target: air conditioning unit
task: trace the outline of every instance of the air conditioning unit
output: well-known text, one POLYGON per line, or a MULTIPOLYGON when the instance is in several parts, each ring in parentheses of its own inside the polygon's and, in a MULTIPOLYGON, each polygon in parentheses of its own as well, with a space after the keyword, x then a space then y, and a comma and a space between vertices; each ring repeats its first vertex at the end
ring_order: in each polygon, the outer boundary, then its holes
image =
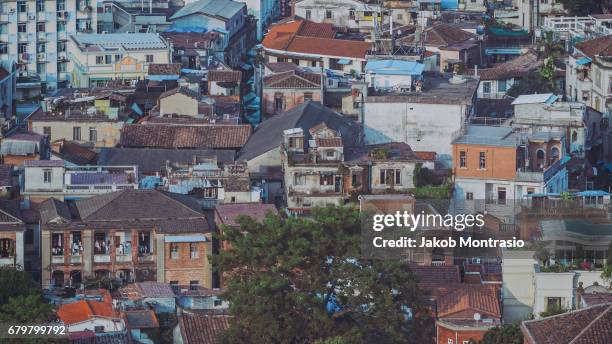
POLYGON ((37 59, 40 60, 44 60, 46 58, 46 54, 44 53, 38 53, 37 55, 37 59))
POLYGON ((31 20, 36 20, 36 16, 31 14, 31 15, 28 16, 28 19, 31 20))
POLYGON ((12 9, 9 9, 9 13, 11 14, 15 13, 15 9, 14 8, 10 8, 12 9))

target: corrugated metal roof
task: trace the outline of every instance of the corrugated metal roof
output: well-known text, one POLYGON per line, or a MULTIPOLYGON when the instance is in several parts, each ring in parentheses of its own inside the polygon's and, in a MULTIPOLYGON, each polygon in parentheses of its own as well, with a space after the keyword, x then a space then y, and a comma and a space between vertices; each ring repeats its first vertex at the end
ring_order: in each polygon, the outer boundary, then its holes
POLYGON ((229 19, 242 10, 246 4, 228 0, 201 0, 186 5, 174 14, 170 19, 171 20, 198 13, 229 19))
POLYGON ((421 75, 424 69, 424 64, 413 61, 391 60, 378 60, 376 61, 368 61, 365 68, 366 72, 378 74, 389 75, 421 75))
POLYGON ((6 155, 10 155, 25 156, 35 154, 38 152, 37 143, 29 141, 10 141, 6 140, 1 143, 0 149, 0 155, 4 156, 6 155))
POLYGON ((79 45, 95 45, 101 50, 115 50, 118 48, 122 48, 126 50, 141 50, 162 49, 167 48, 167 44, 157 33, 114 33, 110 34, 81 34, 72 36, 73 40, 79 45))
POLYGON ((539 94, 521 95, 512 102, 512 105, 530 104, 534 104, 541 103, 551 104, 559 98, 552 93, 547 93, 545 94, 539 94))

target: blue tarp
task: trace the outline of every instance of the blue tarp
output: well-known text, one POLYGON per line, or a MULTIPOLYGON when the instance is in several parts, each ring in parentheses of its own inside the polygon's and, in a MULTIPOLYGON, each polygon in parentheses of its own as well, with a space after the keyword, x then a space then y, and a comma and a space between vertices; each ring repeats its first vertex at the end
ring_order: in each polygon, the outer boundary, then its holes
POLYGON ((183 27, 172 25, 172 26, 165 30, 165 32, 189 32, 204 33, 207 31, 206 28, 202 27, 191 26, 183 27))
POLYGON ((202 234, 194 234, 190 235, 167 235, 164 237, 164 241, 170 243, 194 242, 206 242, 208 241, 206 237, 202 234))
POLYGON ((424 68, 424 64, 413 61, 393 60, 374 60, 372 61, 368 61, 365 67, 365 71, 377 74, 386 75, 422 75, 424 68))
POLYGON ((130 106, 131 110, 132 110, 136 113, 141 116, 143 115, 143 112, 138 105, 139 104, 133 103, 131 107, 130 106))
POLYGON ((576 195, 581 196, 591 197, 596 196, 607 196, 611 195, 608 192, 600 190, 587 190, 589 191, 585 191, 577 192, 576 195))
POLYGON ((579 59, 576 62, 577 65, 584 65, 592 62, 593 61, 589 58, 587 57, 583 57, 579 59))
POLYGON ((148 75, 148 77, 147 77, 149 80, 158 81, 174 80, 178 80, 179 79, 179 75, 148 75))
POLYGON ((182 73, 189 74, 204 74, 208 71, 204 70, 190 69, 186 68, 182 68, 181 71, 182 73))
POLYGON ((342 58, 337 61, 337 63, 343 65, 347 65, 351 64, 351 60, 350 59, 342 58))
POLYGON ((139 181, 139 188, 144 189, 153 189, 163 184, 161 178, 156 176, 146 176, 139 181))

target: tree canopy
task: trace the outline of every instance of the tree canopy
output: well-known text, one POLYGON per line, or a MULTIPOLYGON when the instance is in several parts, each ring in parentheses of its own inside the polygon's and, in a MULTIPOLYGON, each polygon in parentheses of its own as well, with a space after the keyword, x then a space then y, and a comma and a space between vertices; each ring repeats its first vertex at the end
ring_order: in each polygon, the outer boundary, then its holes
POLYGON ((240 229, 225 227, 220 238, 231 245, 231 249, 211 258, 214 266, 227 275, 227 291, 222 296, 230 302, 230 326, 224 337, 224 343, 361 343, 378 341, 388 343, 426 343, 433 335, 430 331, 433 327, 426 316, 420 316, 420 297, 415 279, 405 263, 388 260, 367 260, 360 258, 360 214, 356 209, 348 207, 327 207, 313 210, 311 219, 292 218, 284 220, 269 213, 262 224, 248 218, 239 218, 240 229))
POLYGON ((39 285, 25 272, 9 266, 0 267, 0 322, 9 323, 44 323, 55 319, 54 307, 43 300, 41 291, 39 285))
POLYGON ((586 16, 591 14, 608 13, 612 12, 612 1, 608 0, 559 0, 559 4, 560 2, 569 15, 576 16, 586 16))
POLYGON ((506 324, 501 326, 496 327, 490 330, 486 333, 481 341, 479 341, 479 344, 523 344, 523 335, 520 329, 519 325, 513 324, 506 324))

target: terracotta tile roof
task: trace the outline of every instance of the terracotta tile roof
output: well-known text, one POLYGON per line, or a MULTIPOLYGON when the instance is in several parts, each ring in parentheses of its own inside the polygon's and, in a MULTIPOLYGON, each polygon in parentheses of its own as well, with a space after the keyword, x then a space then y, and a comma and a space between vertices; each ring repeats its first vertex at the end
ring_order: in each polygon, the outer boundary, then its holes
POLYGON ((229 317, 225 315, 221 315, 205 314, 185 311, 179 318, 179 325, 184 344, 215 344, 220 343, 220 336, 229 326, 229 317))
POLYGON ((238 226, 236 219, 242 215, 248 216, 257 221, 262 221, 268 212, 272 212, 273 214, 278 215, 278 211, 275 206, 271 204, 249 203, 237 203, 233 204, 221 204, 216 207, 216 213, 222 224, 229 226, 238 226))
POLYGON ((268 69, 274 73, 278 73, 292 71, 303 71, 302 67, 299 66, 294 63, 290 62, 277 62, 273 63, 266 63, 265 65, 268 69))
POLYGON ((17 231, 24 231, 25 229, 22 212, 20 209, 19 202, 18 200, 0 200, 0 231, 8 231, 12 232, 17 231))
POLYGON ((241 81, 242 75, 241 71, 227 70, 210 70, 208 73, 208 81, 221 82, 237 82, 241 81))
POLYGON ((414 151, 414 153, 419 159, 424 160, 431 161, 435 161, 436 159, 437 154, 436 152, 426 151, 414 151))
POLYGON ((270 75, 264 78, 264 88, 278 88, 282 89, 291 88, 303 88, 320 89, 321 77, 319 74, 308 73, 304 73, 297 71, 287 71, 270 75))
MULTIPOLYGON (((501 318, 500 303, 495 293, 495 289, 491 288, 479 288, 474 285, 463 285, 463 286, 437 299, 437 304, 438 316, 441 318, 447 317, 452 318, 462 318, 465 316, 456 314, 460 312, 473 310, 480 313, 484 313, 490 317, 501 318)), ((466 320, 473 320, 473 314, 470 314, 466 320)))
POLYGON ((368 145, 352 148, 345 151, 345 161, 350 164, 363 164, 378 161, 376 162, 397 161, 417 161, 419 158, 414 153, 408 144, 401 142, 391 142, 389 143, 368 145), (384 158, 373 154, 378 151, 382 151, 386 154, 384 158))
POLYGON ((502 280, 502 274, 500 273, 486 273, 482 275, 482 280, 488 282, 501 282, 502 280))
POLYGON ((479 285, 482 284, 481 274, 468 274, 464 276, 464 283, 469 284, 475 284, 479 285))
POLYGON ((180 75, 182 66, 180 63, 164 64, 159 64, 155 63, 153 64, 149 64, 149 66, 148 73, 154 75, 180 75))
POLYGON ((612 337, 612 303, 607 303, 561 314, 537 320, 524 321, 521 325, 521 329, 528 344, 609 344, 612 337))
POLYGON ((372 48, 372 44, 368 42, 339 39, 334 38, 336 33, 331 24, 315 23, 299 18, 295 18, 271 26, 268 33, 264 38, 262 43, 265 48, 290 52, 332 56, 356 58, 364 59, 367 51, 372 48))
POLYGON ((0 186, 12 186, 13 184, 13 165, 9 164, 0 164, 0 186))
MULTIPOLYGON (((536 53, 532 51, 530 51, 508 62, 499 64, 491 68, 478 69, 477 72, 480 80, 496 80, 514 78, 519 78, 538 69, 542 65, 542 61, 538 61, 536 53)), ((464 74, 467 75, 474 75, 474 69, 467 69, 464 74)))
POLYGON ((153 310, 125 310, 124 313, 125 318, 128 329, 137 329, 158 328, 159 326, 158 320, 153 310))
MULTIPOLYGON (((420 38, 418 38, 425 46, 443 47, 463 42, 476 36, 452 25, 442 23, 427 28, 420 34, 420 38)), ((412 34, 398 40, 403 43, 418 43, 416 34, 412 34)))
POLYGON ((85 321, 94 317, 105 317, 110 318, 116 315, 113 311, 112 304, 108 302, 85 300, 81 300, 79 301, 62 305, 58 308, 57 313, 59 319, 66 324, 73 324, 85 321))
POLYGON ((201 95, 198 92, 191 89, 187 87, 181 86, 183 87, 178 87, 171 90, 169 90, 160 94, 159 98, 160 100, 166 97, 179 93, 185 95, 194 99, 199 100, 201 95))
POLYGON ((318 138, 315 140, 317 148, 318 147, 343 147, 342 141, 340 137, 337 137, 333 138, 318 138))
POLYGON ((53 142, 53 154, 56 155, 62 159, 75 164, 80 165, 94 164, 97 159, 97 153, 75 142, 71 141, 67 141, 62 139, 57 141, 53 142))
POLYGON ((324 38, 334 38, 336 34, 336 31, 331 23, 317 23, 305 20, 304 20, 298 31, 299 36, 315 37, 324 38))
POLYGON ((336 39, 298 36, 293 39, 287 51, 292 52, 342 57, 346 57, 360 59, 364 59, 367 52, 372 48, 372 44, 370 42, 336 39))
POLYGON ((120 288, 117 293, 120 297, 132 300, 138 300, 144 298, 174 298, 175 296, 174 292, 171 287, 168 283, 155 282, 151 281, 147 281, 141 282, 132 283, 120 288))
POLYGON ((587 306, 592 306, 600 304, 611 303, 612 303, 612 290, 611 292, 603 293, 583 293, 582 298, 587 306))
POLYGON ((609 35, 598 38, 581 42, 580 43, 576 43, 574 47, 581 52, 591 58, 593 58, 598 55, 601 56, 612 56, 612 35, 609 35))
POLYGON ((416 275, 419 280, 419 286, 426 288, 432 286, 441 286, 454 283, 460 283, 460 273, 459 266, 426 266, 410 265, 410 270, 416 275))
POLYGON ((200 49, 204 50, 208 48, 214 40, 218 38, 220 34, 216 32, 211 31, 206 33, 186 32, 164 32, 160 34, 163 38, 170 42, 175 50, 180 49, 200 49))
POLYGON ((122 130, 120 144, 123 147, 171 148, 188 148, 237 149, 242 147, 247 141, 251 133, 251 125, 235 125, 215 124, 193 125, 149 124, 125 125, 122 130))

